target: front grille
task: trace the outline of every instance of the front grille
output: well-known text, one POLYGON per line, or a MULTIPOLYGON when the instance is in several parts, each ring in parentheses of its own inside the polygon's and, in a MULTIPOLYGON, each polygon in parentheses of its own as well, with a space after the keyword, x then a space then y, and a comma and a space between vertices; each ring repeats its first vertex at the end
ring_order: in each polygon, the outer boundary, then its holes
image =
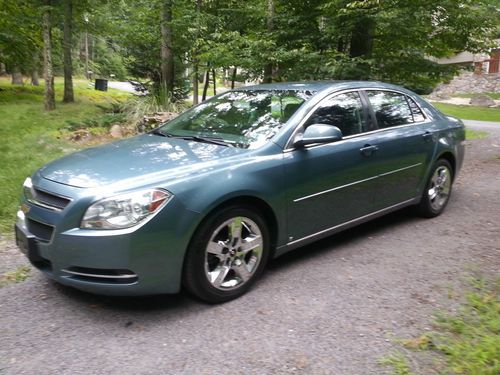
POLYGON ((35 204, 38 203, 42 205, 52 207, 58 209, 63 209, 72 201, 68 198, 67 198, 52 194, 36 188, 33 188, 32 191, 33 199, 35 204))
POLYGON ((119 269, 100 269, 80 267, 69 267, 68 269, 64 269, 63 272, 67 273, 69 278, 81 281, 105 284, 132 284, 138 282, 138 275, 129 270, 119 269))
POLYGON ((37 239, 44 242, 48 242, 51 240, 54 227, 28 218, 27 221, 27 225, 28 231, 34 235, 37 239))

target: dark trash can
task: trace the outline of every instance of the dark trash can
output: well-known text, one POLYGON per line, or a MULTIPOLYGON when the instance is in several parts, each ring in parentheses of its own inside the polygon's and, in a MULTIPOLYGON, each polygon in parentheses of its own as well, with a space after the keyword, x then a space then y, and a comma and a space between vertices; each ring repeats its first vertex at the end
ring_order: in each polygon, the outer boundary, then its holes
POLYGON ((108 87, 108 80, 106 79, 95 79, 95 90, 103 91, 107 91, 108 87))

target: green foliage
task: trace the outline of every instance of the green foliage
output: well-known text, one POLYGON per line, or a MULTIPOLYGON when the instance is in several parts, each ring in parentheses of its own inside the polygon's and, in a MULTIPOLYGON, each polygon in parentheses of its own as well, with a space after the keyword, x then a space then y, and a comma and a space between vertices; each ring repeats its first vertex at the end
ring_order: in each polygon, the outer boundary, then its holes
POLYGON ((90 62, 90 70, 94 72, 94 77, 99 77, 110 78, 113 74, 117 80, 126 80, 128 73, 125 64, 125 58, 118 52, 119 47, 112 43, 108 43, 104 40, 96 39, 94 43, 94 50, 95 59, 90 62))
POLYGON ((171 96, 164 85, 157 86, 151 86, 149 89, 149 95, 135 97, 126 102, 123 108, 128 120, 133 123, 139 123, 145 116, 152 115, 158 112, 179 112, 182 108, 180 102, 172 100, 171 96))
POLYGON ((449 368, 456 374, 500 374, 500 299, 498 294, 500 290, 500 278, 492 285, 488 285, 483 281, 477 284, 474 289, 466 293, 466 301, 457 314, 444 314, 439 317, 437 323, 440 333, 435 336, 436 349, 444 354, 449 368))
MULTIPOLYGON (((375 79, 400 84, 421 93, 429 93, 437 83, 450 78, 455 72, 456 67, 443 66, 430 61, 429 57, 446 57, 461 51, 485 51, 492 46, 492 39, 498 31, 498 4, 491 0, 428 0, 424 1, 404 0, 259 0, 248 2, 233 0, 179 0, 172 3, 173 18, 171 24, 173 36, 171 47, 175 57, 174 63, 177 87, 182 87, 186 67, 198 66, 200 75, 204 70, 238 67, 243 79, 262 79, 265 66, 275 81, 317 79, 375 79)), ((85 0, 74 3, 74 52, 78 52, 75 64, 77 72, 84 73, 84 39, 89 41, 90 69, 100 76, 109 77, 112 73, 119 79, 125 79, 129 74, 160 83, 161 10, 164 4, 163 0, 85 0)), ((0 49, 4 62, 21 61, 28 66, 33 50, 41 49, 40 34, 40 8, 36 2, 0 0, 0 49)), ((56 73, 61 69, 61 54, 62 2, 53 2, 53 21, 54 62, 56 73)))
POLYGON ((32 67, 33 53, 42 48, 40 16, 40 9, 27 0, 12 1, 6 0, 0 0, 0 60, 7 65, 7 69, 11 69, 16 66, 24 71, 28 71, 32 67))
MULTIPOLYGON (((97 91, 87 85, 85 81, 75 81, 75 93, 78 99, 77 103, 58 105, 56 110, 49 113, 44 112, 41 105, 43 101, 43 87, 12 87, 7 79, 0 78, 0 155, 0 183, 2 194, 0 194, 0 234, 11 234, 23 182, 25 178, 33 173, 37 168, 50 161, 65 154, 76 150, 76 146, 60 138, 59 130, 67 126, 67 120, 82 124, 87 119, 96 119, 103 112, 102 107, 113 108, 117 102, 122 102, 129 98, 129 94, 113 90, 106 92, 97 91)), ((58 79, 55 84, 56 98, 59 102, 62 98, 62 81, 58 79)))
POLYGON ((379 362, 382 365, 387 366, 392 368, 392 375, 410 375, 411 373, 406 357, 400 352, 397 351, 387 356, 380 359, 379 362))
POLYGON ((98 127, 103 128, 110 128, 112 125, 126 122, 128 116, 124 113, 106 113, 97 117, 86 119, 80 121, 70 120, 66 120, 66 125, 64 128, 71 131, 98 127))

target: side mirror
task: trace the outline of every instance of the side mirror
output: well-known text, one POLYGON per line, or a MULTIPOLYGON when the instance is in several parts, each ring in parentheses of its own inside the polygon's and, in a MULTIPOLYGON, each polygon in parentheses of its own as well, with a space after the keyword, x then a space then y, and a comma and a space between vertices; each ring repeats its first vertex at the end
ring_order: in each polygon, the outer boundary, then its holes
POLYGON ((294 147, 301 147, 309 144, 320 143, 328 143, 340 140, 343 138, 341 130, 337 127, 332 125, 322 124, 313 124, 308 126, 303 134, 298 134, 294 141, 294 147))

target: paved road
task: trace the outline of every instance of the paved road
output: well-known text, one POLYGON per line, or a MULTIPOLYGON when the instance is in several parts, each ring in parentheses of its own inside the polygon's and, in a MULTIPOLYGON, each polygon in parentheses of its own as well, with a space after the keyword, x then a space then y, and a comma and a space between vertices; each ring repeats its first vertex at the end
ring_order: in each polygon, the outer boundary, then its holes
MULTIPOLYGON (((430 220, 417 219, 408 209, 306 247, 272 262, 257 287, 244 297, 223 305, 213 306, 202 304, 185 295, 138 298, 115 298, 95 296, 57 285, 47 280, 35 270, 27 281, 0 289, 0 374, 280 374, 289 373, 322 374, 384 374, 390 371, 378 364, 378 359, 390 353, 396 346, 393 339, 414 337, 431 328, 432 315, 436 310, 455 306, 450 290, 460 288, 465 277, 476 270, 493 275, 500 267, 499 261, 500 153, 500 129, 495 129, 489 138, 468 143, 466 164, 454 188, 454 193, 446 212, 441 217, 430 220)), ((2 264, 8 256, 13 262, 26 263, 14 249, 3 251, 2 264)))
MULTIPOLYGON (((109 81, 108 83, 108 87, 124 91, 138 95, 142 95, 144 94, 136 90, 134 86, 129 82, 109 81)), ((220 87, 216 89, 218 94, 225 92, 230 90, 229 89, 225 87, 220 87)), ((213 93, 213 90, 209 90, 207 97, 207 98, 211 98, 213 93)), ((193 96, 191 95, 187 98, 192 101, 193 100, 193 96)), ((200 101, 201 99, 201 94, 199 97, 200 101)))
POLYGON ((128 81, 124 82, 114 81, 108 81, 108 87, 135 94, 141 94, 140 92, 136 91, 135 87, 129 82, 128 81))
POLYGON ((487 131, 489 130, 494 131, 498 131, 500 128, 500 118, 498 122, 497 122, 475 121, 477 120, 462 120, 466 126, 467 126, 474 129, 487 131))

